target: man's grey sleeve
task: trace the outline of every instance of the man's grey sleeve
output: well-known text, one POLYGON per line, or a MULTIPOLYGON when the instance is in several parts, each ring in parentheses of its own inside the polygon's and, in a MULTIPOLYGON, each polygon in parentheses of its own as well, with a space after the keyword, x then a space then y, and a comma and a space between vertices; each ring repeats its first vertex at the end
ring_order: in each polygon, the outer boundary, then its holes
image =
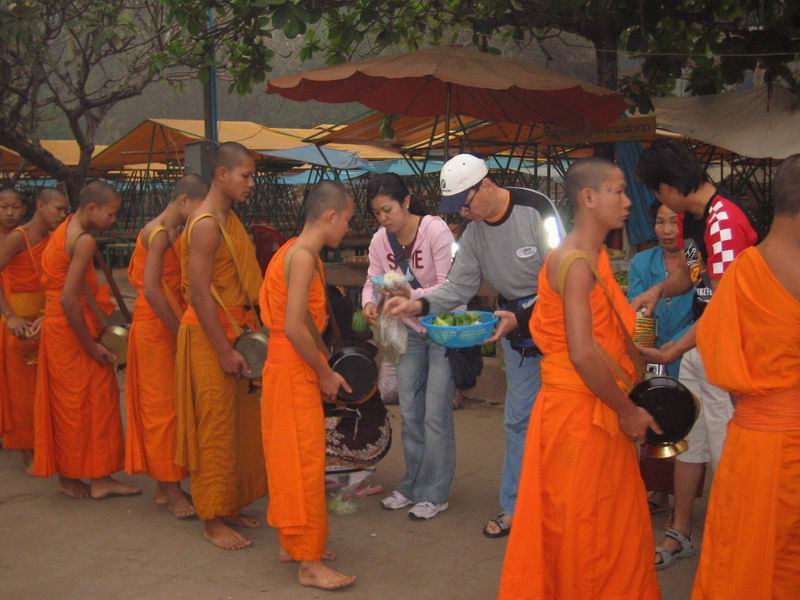
POLYGON ((475 238, 473 234, 473 227, 468 226, 457 243, 459 247, 446 281, 440 286, 424 298, 430 303, 430 312, 437 312, 448 311, 467 303, 476 295, 479 290, 481 281, 481 267, 478 258, 475 238))

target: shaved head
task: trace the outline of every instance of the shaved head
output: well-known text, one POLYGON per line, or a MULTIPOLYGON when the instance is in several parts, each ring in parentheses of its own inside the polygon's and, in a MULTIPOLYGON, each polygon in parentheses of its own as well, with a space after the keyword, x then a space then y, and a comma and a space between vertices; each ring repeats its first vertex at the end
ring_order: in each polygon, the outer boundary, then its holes
POLYGON ((16 200, 21 204, 23 204, 23 197, 20 192, 12 188, 5 188, 0 191, 0 199, 12 200, 16 200))
POLYGON ((578 207, 578 200, 579 194, 582 189, 589 188, 595 191, 599 191, 601 187, 602 182, 608 179, 611 172, 619 168, 617 165, 606 159, 593 157, 578 160, 571 165, 567 171, 564 183, 565 193, 568 199, 575 209, 578 207))
POLYGON ((319 219, 326 211, 333 210, 338 213, 344 211, 350 200, 350 195, 344 186, 338 182, 324 181, 313 186, 306 197, 303 208, 305 223, 312 223, 319 219))
POLYGON ((79 207, 83 207, 93 203, 99 206, 104 205, 119 197, 118 193, 112 186, 105 182, 100 180, 93 180, 85 185, 80 191, 79 200, 79 207))
POLYGON ((173 200, 185 195, 191 200, 202 199, 208 195, 209 187, 203 178, 196 174, 187 174, 176 182, 172 195, 173 200))
POLYGON ((774 211, 775 215, 795 216, 800 211, 800 154, 795 154, 782 161, 776 172, 772 187, 772 193, 774 205, 774 211))
POLYGON ((55 200, 67 199, 66 197, 62 192, 57 189, 53 188, 45 188, 40 190, 36 196, 36 201, 46 204, 55 200))
POLYGON ((237 142, 225 142, 216 148, 213 167, 215 171, 218 167, 223 167, 228 170, 232 170, 239 166, 248 159, 254 160, 251 152, 244 146, 237 142))

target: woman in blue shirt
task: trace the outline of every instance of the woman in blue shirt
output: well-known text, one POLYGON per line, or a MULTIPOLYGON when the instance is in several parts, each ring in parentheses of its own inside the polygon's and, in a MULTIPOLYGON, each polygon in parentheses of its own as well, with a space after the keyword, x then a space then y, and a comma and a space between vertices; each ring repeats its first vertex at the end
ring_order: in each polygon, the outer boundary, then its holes
MULTIPOLYGON (((685 260, 679 237, 678 214, 655 200, 651 206, 651 213, 655 219, 654 228, 659 245, 636 254, 631 263, 628 276, 628 299, 632 299, 654 285, 662 281, 685 260)), ((692 304, 694 289, 684 294, 670 298, 664 298, 659 301, 654 314, 657 330, 656 347, 677 339, 689 328, 693 321, 692 304)), ((667 372, 670 376, 678 378, 680 358, 667 366, 667 372)))

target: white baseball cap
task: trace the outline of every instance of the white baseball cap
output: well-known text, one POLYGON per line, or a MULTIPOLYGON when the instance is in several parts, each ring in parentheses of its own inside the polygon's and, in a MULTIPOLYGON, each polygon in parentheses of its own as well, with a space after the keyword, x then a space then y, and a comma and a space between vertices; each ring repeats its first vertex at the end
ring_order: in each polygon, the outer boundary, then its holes
POLYGON ((459 154, 447 161, 440 172, 440 184, 442 199, 439 206, 439 213, 451 213, 458 212, 464 204, 471 188, 481 182, 488 174, 488 169, 484 160, 470 154, 459 154))

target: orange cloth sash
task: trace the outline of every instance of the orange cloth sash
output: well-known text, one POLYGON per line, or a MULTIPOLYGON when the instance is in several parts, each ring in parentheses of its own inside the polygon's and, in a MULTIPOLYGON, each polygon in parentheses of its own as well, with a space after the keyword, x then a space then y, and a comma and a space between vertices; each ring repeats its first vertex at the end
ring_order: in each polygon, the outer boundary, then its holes
MULTIPOLYGON (((151 237, 146 247, 140 233, 128 270, 128 280, 138 290, 129 338, 128 362, 126 373, 126 408, 127 424, 125 468, 129 473, 148 473, 154 480, 173 482, 183 480, 186 472, 175 463, 177 436, 177 420, 174 401, 175 359, 177 348, 177 336, 165 326, 144 296, 144 274, 151 237)), ((179 253, 179 240, 163 255, 162 280, 164 288, 170 290, 174 298, 180 298, 181 279, 179 253)))
MULTIPOLYGON (((270 262, 260 294, 260 305, 263 320, 270 333, 268 355, 265 367, 262 415, 263 448, 269 475, 269 501, 267 513, 268 524, 279 530, 280 544, 293 559, 303 561, 321 560, 328 532, 325 493, 325 435, 322 402, 316 373, 300 356, 284 333, 288 289, 284 273, 286 251, 296 242, 294 238, 280 248, 270 262)), ((322 277, 312 279, 309 291, 309 312, 320 333, 327 322, 326 293, 322 277)), ((317 267, 321 274, 322 264, 318 259, 317 267)))
MULTIPOLYGON (((8 330, 4 318, 0 323, 0 435, 3 439, 2 447, 6 449, 32 449, 34 445, 33 420, 33 399, 35 394, 37 341, 17 338, 8 330)), ((27 248, 11 259, 3 271, 2 284, 4 294, 16 315, 27 320, 34 320, 44 313, 45 299, 41 282, 41 257, 50 236, 46 236, 35 245, 31 245, 24 228, 15 230, 21 232, 27 248)))
MULTIPOLYGON (((190 305, 182 317, 178 336, 175 375, 175 406, 177 414, 177 439, 176 462, 190 471, 192 492, 196 513, 203 519, 234 515, 266 492, 265 470, 260 440, 261 413, 257 394, 250 392, 248 382, 223 372, 216 353, 190 305)), ((223 231, 227 234, 225 242, 220 244, 214 256, 212 283, 239 326, 255 326, 255 313, 244 308, 255 303, 261 276, 254 249, 245 229, 234 213, 230 212, 223 231)), ((191 282, 188 278, 188 264, 193 223, 209 215, 198 215, 189 224, 182 237, 181 261, 183 286, 187 297, 191 298, 191 282)), ((225 326, 229 340, 234 339, 229 324, 220 314, 220 323, 225 326)))
POLYGON ((713 482, 705 528, 702 552, 692 594, 693 600, 719 600, 800 598, 800 302, 786 290, 774 276, 757 248, 748 248, 728 269, 698 325, 698 345, 709 381, 731 392, 735 405, 718 471, 713 482))
MULTIPOLYGON (((99 364, 86 352, 66 319, 60 301, 71 259, 66 250, 66 231, 73 216, 69 216, 52 234, 42 256, 43 280, 46 295, 45 314, 39 348, 36 390, 34 408, 35 451, 34 474, 40 476, 58 474, 70 478, 102 478, 122 469, 124 462, 124 447, 117 380, 113 366, 99 364)), ((87 267, 84 281, 100 308, 108 315, 113 311, 109 288, 99 285, 94 266, 90 263, 87 267)), ((97 338, 102 328, 82 293, 80 301, 90 334, 97 338)))
MULTIPOLYGON (((544 355, 541 366, 542 386, 534 404, 528 431, 514 520, 503 566, 499 598, 506 600, 579 599, 608 600, 657 600, 660 596, 653 563, 654 545, 644 487, 639 470, 636 447, 620 432, 617 414, 590 392, 568 358, 563 301, 547 281, 547 260, 540 272, 537 303, 530 324, 531 334, 544 355)), ((634 368, 626 354, 624 337, 604 291, 596 283, 590 294, 594 341, 621 365, 628 377, 634 378, 634 368)), ((597 269, 610 291, 615 306, 630 331, 636 318, 614 279, 606 252, 600 254, 597 269)))

